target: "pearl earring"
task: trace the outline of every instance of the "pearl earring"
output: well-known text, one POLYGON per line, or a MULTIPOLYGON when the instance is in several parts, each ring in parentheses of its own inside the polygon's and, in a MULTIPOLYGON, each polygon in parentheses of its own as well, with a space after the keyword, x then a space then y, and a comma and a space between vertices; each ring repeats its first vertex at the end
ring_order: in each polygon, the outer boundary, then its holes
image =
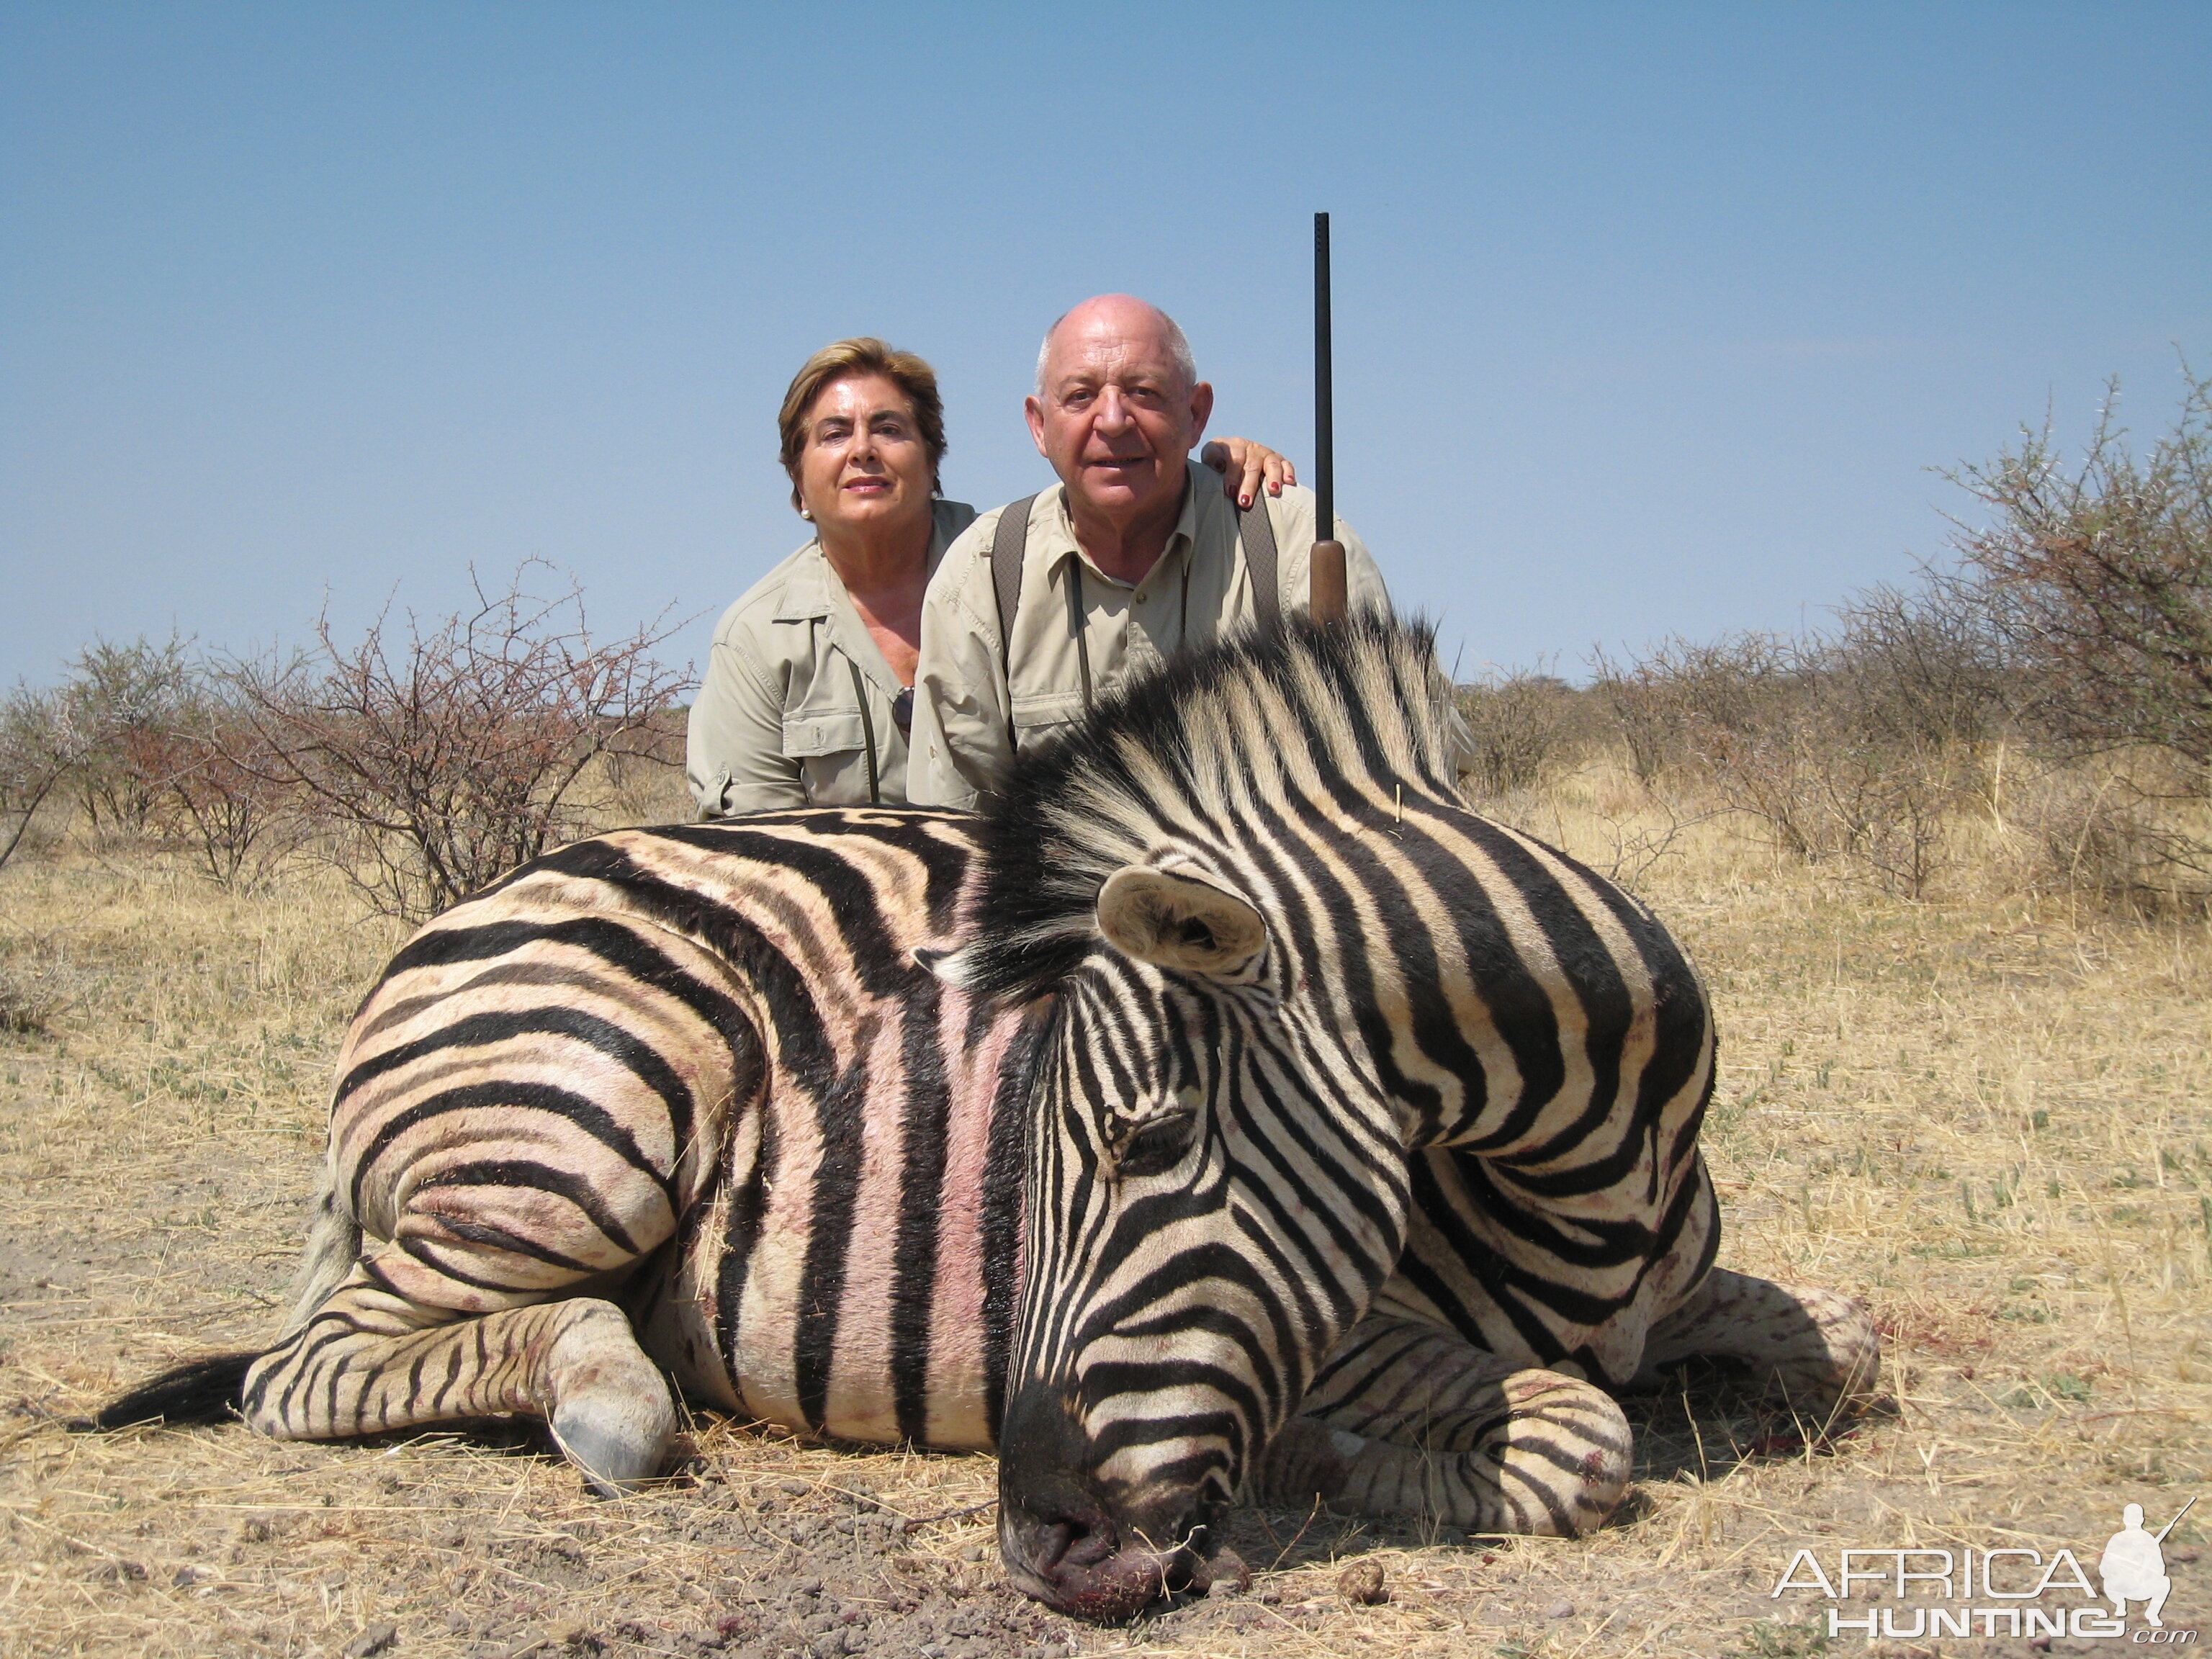
POLYGON ((812 521, 812 515, 811 510, 802 507, 799 510, 799 515, 804 520, 812 521))

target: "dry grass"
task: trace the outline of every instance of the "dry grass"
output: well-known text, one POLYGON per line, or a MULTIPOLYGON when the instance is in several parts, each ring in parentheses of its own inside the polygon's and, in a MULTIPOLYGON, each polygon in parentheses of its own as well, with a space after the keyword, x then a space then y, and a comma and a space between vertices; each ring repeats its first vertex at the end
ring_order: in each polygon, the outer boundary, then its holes
MULTIPOLYGON (((390 1622, 403 1655, 857 1651, 915 1654, 1527 1655, 1807 1654, 1818 1603, 1767 1594, 1798 1546, 2068 1544, 2088 1559, 2131 1499, 2159 1520, 2211 1481, 2212 936, 2203 925, 2122 926, 1954 880, 1944 902, 1912 906, 1765 858, 1714 820, 1689 825, 1640 886, 1694 948, 1723 1020, 1723 1076, 1706 1143, 1726 1203, 1728 1264, 1862 1295, 1884 1322, 1900 1413, 1819 1455, 1743 1456, 1770 1430, 1717 1385, 1638 1405, 1643 1484, 1623 1521, 1588 1540, 1477 1546, 1422 1528, 1244 1511, 1232 1540, 1260 1573, 1253 1595, 1189 1605, 1120 1632, 1073 1627, 1002 1589, 991 1543, 993 1468, 986 1459, 842 1452, 702 1423, 691 1472, 647 1496, 593 1503, 533 1437, 513 1428, 342 1446, 276 1445, 231 1429, 70 1436, 57 1422, 178 1356, 260 1340, 274 1326, 316 1157, 325 1069, 349 1011, 396 940, 335 888, 301 880, 252 899, 218 896, 161 860, 20 862, 0 878, 0 970, 69 988, 39 1030, 0 1036, 0 1653, 339 1654, 367 1628, 390 1622), (1355 1608, 1334 1588, 1340 1560, 1364 1553, 1383 1565, 1391 1601, 1355 1608)), ((1516 815, 1602 865, 1653 823, 1641 798, 1606 775, 1586 775, 1516 815)), ((2205 1622, 2203 1506, 2168 1540, 2173 1626, 2205 1622)))

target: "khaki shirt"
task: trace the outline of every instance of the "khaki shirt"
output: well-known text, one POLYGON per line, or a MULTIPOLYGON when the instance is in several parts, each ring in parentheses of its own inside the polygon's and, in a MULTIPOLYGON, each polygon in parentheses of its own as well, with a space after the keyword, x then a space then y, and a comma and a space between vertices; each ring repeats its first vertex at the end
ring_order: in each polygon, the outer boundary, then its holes
MULTIPOLYGON (((908 744, 894 720, 893 703, 903 690, 817 540, 790 556, 729 608, 717 624, 702 685, 689 716, 686 775, 703 816, 712 817, 780 807, 870 804, 869 739, 872 735, 877 798, 884 804, 902 804, 908 798, 908 744)), ((975 519, 975 509, 963 503, 939 501, 936 505, 929 568, 937 568, 949 544, 975 519)))
MULTIPOLYGON (((922 619, 908 793, 916 804, 975 809, 1012 764, 1008 712, 1022 746, 1084 714, 1081 668, 1068 611, 1071 574, 1078 572, 1094 695, 1103 696, 1128 678, 1154 671, 1187 646, 1202 644, 1255 617, 1249 570, 1238 536, 1237 514, 1212 472, 1193 466, 1178 520, 1160 559, 1135 586, 1104 575, 1079 547, 1065 503, 1064 485, 1045 490, 1032 503, 1008 684, 990 558, 1000 512, 983 514, 948 550, 929 586, 922 619)), ((1285 615, 1306 610, 1317 506, 1310 490, 1290 486, 1277 498, 1261 494, 1275 532, 1282 608, 1285 615)), ((1340 519, 1351 606, 1389 612, 1385 586, 1366 548, 1340 519)))

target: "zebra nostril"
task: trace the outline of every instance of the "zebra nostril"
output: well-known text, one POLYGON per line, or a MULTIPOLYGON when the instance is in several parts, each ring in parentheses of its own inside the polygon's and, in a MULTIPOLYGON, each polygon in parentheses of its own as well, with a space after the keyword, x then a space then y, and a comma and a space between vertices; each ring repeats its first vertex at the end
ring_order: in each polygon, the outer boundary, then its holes
POLYGON ((1060 1553, 1061 1564, 1080 1570, 1091 1569, 1113 1558, 1119 1551, 1118 1534, 1110 1521, 1103 1521, 1093 1527, 1079 1522, 1061 1522, 1055 1529, 1069 1533, 1069 1541, 1060 1553))
POLYGON ((1097 1516, 1060 1519, 1021 1528, 1020 1549, 1032 1571, 1048 1578, 1069 1571, 1083 1574, 1113 1559, 1119 1550, 1118 1531, 1109 1519, 1097 1516))
POLYGON ((1065 1522, 1039 1528, 1014 1540, 1019 1551, 1027 1555, 1027 1565, 1039 1575, 1048 1577, 1059 1570, 1078 1534, 1065 1522))

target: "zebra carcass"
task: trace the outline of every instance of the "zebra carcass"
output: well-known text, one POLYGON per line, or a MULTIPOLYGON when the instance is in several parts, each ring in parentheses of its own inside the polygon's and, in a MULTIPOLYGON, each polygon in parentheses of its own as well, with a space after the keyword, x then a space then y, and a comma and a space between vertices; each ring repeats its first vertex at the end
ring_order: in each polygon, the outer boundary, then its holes
POLYGON ((430 923, 402 950, 356 1015, 340 1056, 325 1187, 292 1317, 272 1347, 173 1372, 108 1409, 102 1425, 234 1407, 262 1433, 323 1439, 498 1413, 538 1413, 595 1487, 619 1490, 659 1471, 676 1423, 672 1392, 806 1433, 999 1451, 1001 1550, 1018 1584, 1065 1612, 1124 1618, 1166 1589, 1239 1571, 1207 1528, 1239 1495, 1433 1516, 1473 1530, 1577 1534, 1604 1520, 1629 1480, 1631 1435, 1613 1395, 1692 1352, 1736 1357, 1808 1416, 1849 1409, 1874 1386, 1877 1339, 1855 1304, 1717 1269, 1717 1211, 1695 1143, 1714 1073, 1711 1012, 1694 969, 1649 910, 1559 852, 1469 811, 1450 781, 1449 696, 1423 630, 1364 617, 1215 647, 1103 702, 1067 738, 1028 755, 985 817, 908 809, 807 811, 598 836, 536 860, 430 923))

